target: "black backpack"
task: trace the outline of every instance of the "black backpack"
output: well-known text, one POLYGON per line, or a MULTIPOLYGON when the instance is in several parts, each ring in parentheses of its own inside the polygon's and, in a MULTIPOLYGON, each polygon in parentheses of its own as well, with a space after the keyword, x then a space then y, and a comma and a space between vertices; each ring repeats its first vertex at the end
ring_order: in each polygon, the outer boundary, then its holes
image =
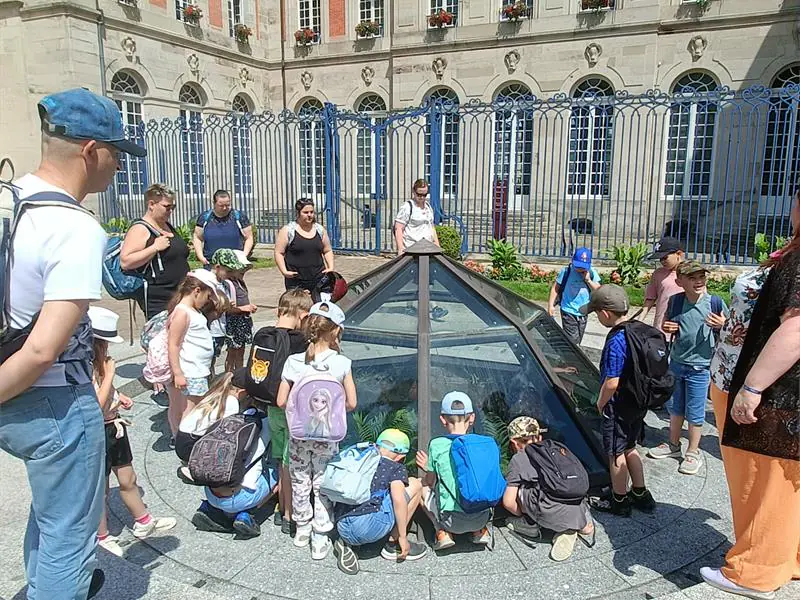
POLYGON ((617 392, 618 401, 615 407, 621 416, 628 416, 634 418, 638 415, 644 415, 648 409, 656 409, 662 407, 672 396, 676 382, 669 368, 669 349, 665 336, 660 330, 636 320, 630 320, 612 329, 608 336, 607 340, 620 330, 624 331, 627 344, 627 359, 617 392))
POLYGON ((566 504, 581 504, 589 489, 589 480, 588 475, 583 465, 577 457, 562 443, 550 439, 537 443, 530 444, 525 448, 526 453, 538 475, 538 483, 547 496, 554 500, 566 504))
POLYGON ((256 401, 256 405, 264 405, 275 406, 283 367, 291 352, 291 343, 289 333, 286 329, 274 327, 264 327, 257 332, 253 339, 251 350, 247 365, 246 391, 256 401))
POLYGON ((228 416, 211 425, 205 434, 193 446, 188 463, 188 467, 194 483, 214 488, 238 486, 250 468, 263 458, 263 455, 253 458, 263 426, 257 412, 255 415, 239 414, 228 416))

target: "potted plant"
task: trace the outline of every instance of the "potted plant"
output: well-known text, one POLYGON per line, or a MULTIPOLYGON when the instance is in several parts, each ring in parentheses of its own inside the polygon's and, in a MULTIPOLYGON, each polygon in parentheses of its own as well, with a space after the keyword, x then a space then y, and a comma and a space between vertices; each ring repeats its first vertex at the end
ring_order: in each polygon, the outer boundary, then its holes
POLYGON ((377 21, 362 21, 356 25, 355 29, 358 37, 361 38, 378 37, 381 33, 381 24, 377 21))
POLYGON ((234 36, 237 42, 243 44, 249 44, 249 38, 253 33, 251 28, 244 24, 239 23, 234 25, 233 32, 234 30, 234 36))
POLYGON ((307 46, 313 44, 317 39, 317 33, 313 29, 309 28, 303 28, 298 30, 294 33, 294 37, 298 46, 307 46))
POLYGON ((517 0, 517 1, 504 7, 501 12, 502 17, 507 21, 515 22, 527 18, 530 13, 530 9, 524 0, 517 0))
POLYGON ((201 8, 195 4, 188 4, 183 8, 183 13, 184 21, 189 24, 193 25, 197 25, 202 18, 203 17, 203 13, 201 8))
POLYGON ((613 9, 615 5, 615 0, 581 0, 580 5, 582 11, 587 11, 591 10, 597 12, 604 9, 613 9))
POLYGON ((430 27, 439 29, 452 26, 454 23, 455 18, 452 12, 442 9, 435 11, 428 17, 428 23, 430 27))

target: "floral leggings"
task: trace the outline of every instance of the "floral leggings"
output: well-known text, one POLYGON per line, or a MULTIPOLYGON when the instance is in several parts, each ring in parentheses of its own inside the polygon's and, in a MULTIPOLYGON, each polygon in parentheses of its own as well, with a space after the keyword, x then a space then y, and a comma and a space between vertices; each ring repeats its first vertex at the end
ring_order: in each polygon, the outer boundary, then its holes
POLYGON ((326 466, 330 459, 338 453, 338 443, 321 442, 290 439, 288 446, 289 462, 289 469, 292 485, 292 499, 293 519, 299 528, 311 524, 316 533, 325 533, 333 530, 332 511, 332 505, 328 498, 320 494, 320 488, 326 466), (312 490, 314 495, 313 508, 310 498, 312 490))

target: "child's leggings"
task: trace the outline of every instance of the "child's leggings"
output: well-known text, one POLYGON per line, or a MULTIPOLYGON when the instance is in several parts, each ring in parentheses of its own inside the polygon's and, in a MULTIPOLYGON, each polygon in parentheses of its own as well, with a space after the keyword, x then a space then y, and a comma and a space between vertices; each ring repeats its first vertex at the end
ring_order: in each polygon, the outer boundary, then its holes
POLYGON ((289 470, 292 483, 292 515, 294 520, 299 528, 312 524, 314 532, 325 533, 333 529, 333 523, 331 515, 332 505, 328 498, 320 494, 320 488, 326 466, 329 460, 338 453, 338 443, 321 442, 290 439, 288 446, 289 462, 289 470), (314 503, 312 508, 310 496, 313 489, 314 503))

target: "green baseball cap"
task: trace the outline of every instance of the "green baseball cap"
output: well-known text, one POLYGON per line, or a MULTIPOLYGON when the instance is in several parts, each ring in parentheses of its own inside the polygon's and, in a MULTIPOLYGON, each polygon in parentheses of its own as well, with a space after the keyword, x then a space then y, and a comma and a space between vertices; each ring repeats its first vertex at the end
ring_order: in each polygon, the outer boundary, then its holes
POLYGON ((249 263, 243 263, 237 255, 235 250, 226 248, 222 248, 215 251, 211 259, 211 264, 215 266, 221 266, 229 270, 236 271, 240 271, 246 269, 249 263))
POLYGON ((400 430, 391 428, 393 429, 385 429, 377 438, 377 444, 382 447, 398 454, 407 454, 410 449, 410 441, 407 435, 400 430))

